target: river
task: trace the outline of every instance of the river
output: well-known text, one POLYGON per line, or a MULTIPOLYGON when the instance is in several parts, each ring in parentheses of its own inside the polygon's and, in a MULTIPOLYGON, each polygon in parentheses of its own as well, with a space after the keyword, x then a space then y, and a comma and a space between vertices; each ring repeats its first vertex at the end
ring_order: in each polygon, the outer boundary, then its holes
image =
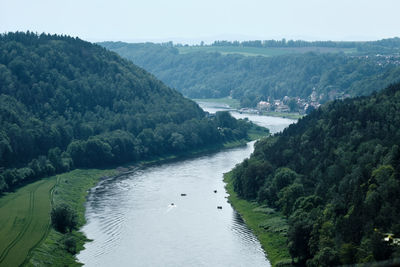
MULTIPOLYGON (((102 181, 91 190, 86 205, 86 215, 87 223, 82 229, 88 238, 94 240, 85 244, 85 248, 76 258, 87 266, 253 266, 270 266, 263 250, 259 242, 240 217, 227 201, 227 194, 224 188, 223 173, 228 171, 252 153, 254 141, 243 147, 230 149, 193 158, 142 168, 131 174, 102 181), (216 209, 219 205, 223 209, 216 209)), ((270 128, 271 132, 279 131, 294 121, 282 118, 232 113, 236 117, 247 117, 259 125, 270 128)), ((220 110, 219 106, 208 103, 199 103, 203 108, 211 113, 220 110)))

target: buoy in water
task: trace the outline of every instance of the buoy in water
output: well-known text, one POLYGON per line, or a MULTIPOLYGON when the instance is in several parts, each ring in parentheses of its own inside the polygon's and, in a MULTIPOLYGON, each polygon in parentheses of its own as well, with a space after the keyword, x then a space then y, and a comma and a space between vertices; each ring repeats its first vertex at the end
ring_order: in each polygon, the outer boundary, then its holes
POLYGON ((214 193, 217 193, 217 190, 214 190, 214 193))

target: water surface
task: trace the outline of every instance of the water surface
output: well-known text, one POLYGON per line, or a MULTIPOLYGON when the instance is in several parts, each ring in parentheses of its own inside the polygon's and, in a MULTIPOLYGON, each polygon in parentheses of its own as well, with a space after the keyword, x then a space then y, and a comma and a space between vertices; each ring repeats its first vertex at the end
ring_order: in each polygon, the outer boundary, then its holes
MULTIPOLYGON (((198 157, 139 169, 131 174, 102 181, 91 191, 86 207, 87 224, 83 227, 83 231, 92 242, 87 243, 84 250, 78 255, 78 260, 88 266, 270 266, 260 243, 227 201, 227 195, 224 188, 223 173, 228 171, 252 153, 254 142, 250 142, 247 146, 205 155, 198 157)), ((253 115, 245 116, 263 126, 270 126, 272 132, 279 131, 293 121, 285 119, 253 115)), ((244 114, 232 113, 236 118, 244 114)))

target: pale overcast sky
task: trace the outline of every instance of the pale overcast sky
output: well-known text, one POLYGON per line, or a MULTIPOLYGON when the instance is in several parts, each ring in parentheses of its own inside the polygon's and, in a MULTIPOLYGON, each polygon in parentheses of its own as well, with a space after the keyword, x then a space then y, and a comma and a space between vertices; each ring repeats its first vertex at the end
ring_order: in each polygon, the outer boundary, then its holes
POLYGON ((0 33, 11 31, 29 31, 73 35, 89 41, 120 40, 125 41, 172 41, 187 43, 197 43, 203 40, 207 42, 224 39, 232 40, 265 39, 342 40, 372 40, 400 36, 400 0, 208 0, 107 0, 0 0, 0 33))

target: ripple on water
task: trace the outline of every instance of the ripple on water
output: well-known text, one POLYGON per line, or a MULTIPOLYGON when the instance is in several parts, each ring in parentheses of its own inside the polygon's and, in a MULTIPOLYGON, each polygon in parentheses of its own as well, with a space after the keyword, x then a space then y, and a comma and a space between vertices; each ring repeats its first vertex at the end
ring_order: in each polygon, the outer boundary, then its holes
POLYGON ((270 266, 260 244, 241 218, 226 201, 223 179, 223 172, 228 171, 251 154, 253 147, 249 146, 228 150, 191 159, 144 168, 128 175, 102 181, 90 193, 86 209, 87 223, 83 229, 88 238, 95 241, 85 244, 86 249, 78 255, 78 259, 88 266, 258 266, 270 266), (223 206, 222 210, 217 210, 216 206, 223 206), (188 193, 185 197, 180 196, 181 193, 188 193), (173 202, 175 207, 168 206, 173 202))
POLYGON ((258 242, 257 238, 252 234, 252 232, 247 226, 241 217, 240 214, 235 211, 232 214, 232 230, 236 235, 240 237, 240 239, 247 243, 253 243, 251 244, 258 243, 258 242))

